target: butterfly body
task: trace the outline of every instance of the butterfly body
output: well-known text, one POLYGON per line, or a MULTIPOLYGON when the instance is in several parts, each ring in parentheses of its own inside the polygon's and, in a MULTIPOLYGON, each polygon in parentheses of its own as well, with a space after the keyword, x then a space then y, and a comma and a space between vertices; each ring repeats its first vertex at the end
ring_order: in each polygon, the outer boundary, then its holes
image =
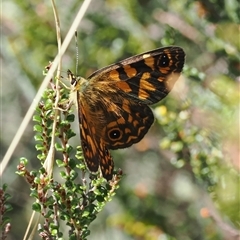
POLYGON ((116 149, 129 147, 133 144, 138 142, 142 139, 149 129, 154 121, 154 117, 152 112, 148 105, 154 104, 162 99, 169 93, 179 76, 183 68, 185 55, 183 50, 178 47, 161 48, 129 58, 101 69, 95 72, 86 79, 80 77, 76 78, 69 70, 68 73, 73 87, 72 91, 75 95, 79 116, 81 142, 84 156, 87 166, 91 172, 96 173, 100 169, 104 178, 111 180, 113 173, 114 164, 109 149, 116 149))

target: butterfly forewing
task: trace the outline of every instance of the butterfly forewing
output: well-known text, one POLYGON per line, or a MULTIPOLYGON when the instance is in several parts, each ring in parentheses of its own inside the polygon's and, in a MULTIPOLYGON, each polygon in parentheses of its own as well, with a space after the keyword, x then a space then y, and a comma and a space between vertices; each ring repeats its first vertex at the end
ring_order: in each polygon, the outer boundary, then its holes
POLYGON ((142 101, 146 104, 152 104, 157 102, 164 98, 171 90, 179 76, 182 70, 184 64, 185 54, 181 48, 177 47, 167 47, 165 48, 161 48, 138 55, 129 58, 95 72, 88 79, 97 79, 101 82, 101 79, 108 79, 109 81, 115 81, 118 88, 134 98, 142 101))
MULTIPOLYGON (((99 169, 99 155, 98 144, 95 138, 94 133, 92 133, 92 128, 88 123, 87 116, 86 112, 81 103, 82 102, 79 102, 78 107, 79 121, 80 131, 81 143, 85 161, 87 166, 91 172, 97 172, 99 169)), ((80 100, 80 98, 77 99, 80 100)))
MULTIPOLYGON (((114 166, 114 163, 111 156, 102 139, 100 139, 96 138, 95 133, 95 129, 87 119, 88 115, 84 108, 81 101, 78 105, 79 109, 78 113, 79 113, 80 134, 82 149, 85 161, 87 166, 91 173, 97 173, 100 167, 102 174, 105 179, 109 180, 112 178, 112 174, 114 166)), ((80 100, 80 97, 77 99, 80 100)))

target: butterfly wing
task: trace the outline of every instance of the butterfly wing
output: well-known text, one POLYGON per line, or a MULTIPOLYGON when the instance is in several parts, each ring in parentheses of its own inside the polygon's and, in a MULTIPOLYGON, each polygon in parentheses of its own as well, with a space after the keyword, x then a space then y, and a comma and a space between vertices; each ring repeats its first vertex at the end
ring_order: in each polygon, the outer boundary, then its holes
POLYGON ((114 100, 114 96, 111 100, 111 109, 107 109, 107 119, 104 125, 101 126, 100 138, 104 141, 105 145, 110 149, 114 149, 125 148, 129 147, 133 144, 139 142, 145 135, 148 131, 152 124, 154 120, 153 114, 151 110, 147 105, 143 104, 124 98, 119 97, 118 101, 114 100))
POLYGON ((91 172, 97 172, 100 168, 103 175, 109 181, 112 177, 114 164, 108 149, 115 149, 128 147, 135 143, 139 142, 147 132, 152 124, 154 119, 152 111, 147 105, 155 103, 164 98, 170 91, 175 83, 181 72, 184 64, 185 53, 180 47, 167 47, 153 50, 124 60, 96 71, 86 81, 78 93, 78 104, 81 139, 83 152, 86 163, 91 172))
MULTIPOLYGON (((80 130, 81 144, 84 157, 87 166, 90 172, 94 173, 98 172, 99 168, 101 169, 102 174, 105 179, 110 180, 112 179, 112 176, 114 167, 114 163, 109 151, 108 150, 103 140, 98 138, 96 132, 96 128, 91 123, 91 121, 88 121, 88 112, 85 110, 89 109, 83 107, 84 101, 80 101, 79 102, 80 98, 78 95, 78 106, 79 122, 80 130)), ((79 92, 76 93, 79 95, 79 92)))
POLYGON ((180 47, 168 47, 161 48, 135 56, 129 58, 99 70, 92 74, 89 78, 91 90, 85 95, 94 100, 91 109, 96 114, 94 118, 99 120, 95 122, 95 128, 101 130, 96 132, 100 139, 104 139, 105 145, 110 149, 126 148, 140 141, 147 132, 152 124, 154 119, 152 111, 147 105, 155 103, 161 100, 169 93, 179 76, 184 64, 185 53, 180 47), (95 96, 90 96, 92 92, 95 96))
POLYGON ((185 54, 182 48, 178 47, 166 47, 157 49, 138 55, 129 58, 99 70, 88 77, 90 81, 98 82, 99 81, 104 83, 107 79, 108 83, 115 82, 115 84, 119 89, 121 91, 136 99, 141 101, 146 104, 153 104, 164 98, 170 92, 181 72, 184 64, 185 54))

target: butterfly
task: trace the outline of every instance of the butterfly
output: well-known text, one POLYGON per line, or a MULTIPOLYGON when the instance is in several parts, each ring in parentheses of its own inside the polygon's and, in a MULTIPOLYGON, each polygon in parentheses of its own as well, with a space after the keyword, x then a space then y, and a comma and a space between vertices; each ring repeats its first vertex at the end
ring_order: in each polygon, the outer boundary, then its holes
POLYGON ((185 59, 185 54, 182 48, 174 46, 157 49, 134 56, 108 66, 96 71, 87 78, 77 77, 68 69, 68 76, 71 82, 72 90, 71 94, 77 107, 79 120, 81 143, 83 153, 86 164, 91 173, 96 173, 100 170, 104 178, 109 181, 113 178, 114 163, 109 150, 113 150, 122 148, 126 148, 140 141, 148 131, 154 120, 154 115, 149 105, 156 103, 165 97, 170 92, 178 78, 183 68, 185 59))

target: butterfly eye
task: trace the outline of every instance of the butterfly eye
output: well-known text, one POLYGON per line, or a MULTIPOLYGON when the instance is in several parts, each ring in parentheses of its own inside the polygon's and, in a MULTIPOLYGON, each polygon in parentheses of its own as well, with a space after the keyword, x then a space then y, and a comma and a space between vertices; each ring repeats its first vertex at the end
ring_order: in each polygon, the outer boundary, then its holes
POLYGON ((160 60, 159 65, 161 67, 167 67, 169 64, 169 59, 167 55, 165 54, 164 53, 160 60))
POLYGON ((112 140, 115 141, 113 140, 117 140, 121 138, 122 136, 122 131, 121 131, 117 128, 113 128, 115 129, 111 129, 108 133, 108 137, 112 140))

